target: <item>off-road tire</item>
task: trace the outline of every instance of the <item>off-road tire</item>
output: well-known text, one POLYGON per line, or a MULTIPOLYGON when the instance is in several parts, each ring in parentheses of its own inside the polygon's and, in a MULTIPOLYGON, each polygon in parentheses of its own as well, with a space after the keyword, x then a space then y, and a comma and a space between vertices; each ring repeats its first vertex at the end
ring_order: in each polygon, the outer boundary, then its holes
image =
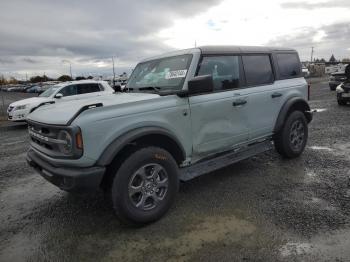
POLYGON ((124 223, 134 225, 144 225, 155 221, 161 218, 169 209, 173 203, 179 186, 178 170, 178 166, 171 154, 164 149, 152 146, 142 148, 132 153, 123 161, 118 169, 114 171, 115 173, 110 190, 111 202, 118 218, 124 223), (155 206, 149 210, 145 210, 140 207, 135 206, 142 202, 143 197, 147 198, 143 204, 145 209, 147 201, 155 206), (129 196, 134 189, 139 187, 139 185, 134 186, 135 179, 142 187, 142 192, 138 192, 131 196, 129 196), (159 179, 159 183, 157 184, 158 179, 154 179, 154 183, 149 181, 154 173, 155 169, 160 170, 158 175, 159 179), (167 188, 156 188, 156 184, 158 186, 165 181, 164 175, 166 174, 168 183, 167 188), (161 201, 159 195, 155 195, 156 189, 158 194, 162 189, 165 194, 161 201), (144 172, 151 176, 138 175, 144 172), (152 192, 153 196, 148 195, 152 192), (149 189, 146 188, 151 185, 149 189), (163 177, 161 181, 161 176, 163 177))
POLYGON ((288 115, 282 128, 274 137, 274 144, 277 152, 286 158, 294 158, 299 156, 303 151, 306 145, 308 136, 308 128, 307 121, 303 112, 299 111, 294 111, 288 115))

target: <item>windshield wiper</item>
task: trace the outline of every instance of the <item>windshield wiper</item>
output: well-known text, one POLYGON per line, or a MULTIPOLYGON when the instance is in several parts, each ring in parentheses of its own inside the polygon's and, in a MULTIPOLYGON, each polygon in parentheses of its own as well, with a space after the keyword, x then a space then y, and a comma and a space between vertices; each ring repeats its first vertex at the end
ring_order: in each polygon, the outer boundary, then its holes
POLYGON ((142 87, 138 89, 141 90, 153 90, 157 92, 158 94, 160 90, 160 88, 158 87, 152 86, 148 86, 146 87, 142 87))

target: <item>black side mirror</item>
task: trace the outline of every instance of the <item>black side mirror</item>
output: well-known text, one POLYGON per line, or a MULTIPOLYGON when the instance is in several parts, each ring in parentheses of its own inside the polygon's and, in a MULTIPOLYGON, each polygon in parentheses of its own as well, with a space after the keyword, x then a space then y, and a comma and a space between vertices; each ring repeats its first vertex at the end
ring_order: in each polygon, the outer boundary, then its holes
POLYGON ((213 91, 214 89, 214 87, 212 75, 204 75, 200 76, 197 76, 192 79, 188 81, 188 94, 191 95, 196 94, 209 93, 213 91))

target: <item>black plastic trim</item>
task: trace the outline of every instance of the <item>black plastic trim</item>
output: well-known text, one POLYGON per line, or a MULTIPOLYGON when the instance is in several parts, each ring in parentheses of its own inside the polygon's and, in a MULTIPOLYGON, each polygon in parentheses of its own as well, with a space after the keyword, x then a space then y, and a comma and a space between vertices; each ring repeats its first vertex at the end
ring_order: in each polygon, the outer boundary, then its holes
POLYGON ((98 189, 100 185, 106 170, 106 168, 101 166, 96 166, 81 168, 83 167, 76 168, 56 167, 45 161, 33 150, 29 150, 26 159, 28 164, 32 167, 42 176, 47 180, 53 184, 66 191, 80 192, 93 191, 98 189))
POLYGON ((298 97, 292 97, 286 101, 282 107, 279 113, 276 123, 275 122, 274 133, 275 133, 279 132, 283 126, 284 123, 290 109, 293 105, 297 103, 301 103, 305 106, 306 110, 304 110, 304 113, 307 118, 308 122, 311 122, 312 118, 312 114, 310 111, 310 107, 307 102, 307 101, 302 98, 298 97))
POLYGON ((97 161, 97 165, 102 166, 106 166, 110 164, 113 160, 116 155, 128 144, 137 139, 147 135, 162 135, 166 136, 175 142, 180 149, 182 154, 182 158, 184 159, 186 158, 186 154, 184 149, 179 141, 176 136, 171 133, 167 130, 159 127, 142 127, 127 132, 127 133, 117 138, 106 148, 97 161))

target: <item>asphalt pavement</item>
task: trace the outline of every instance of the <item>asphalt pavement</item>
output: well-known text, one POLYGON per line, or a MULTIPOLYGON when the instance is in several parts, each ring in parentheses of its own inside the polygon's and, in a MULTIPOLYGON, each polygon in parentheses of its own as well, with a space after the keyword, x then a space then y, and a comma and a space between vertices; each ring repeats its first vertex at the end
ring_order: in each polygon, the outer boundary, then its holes
POLYGON ((0 261, 274 261, 350 261, 350 126, 350 105, 342 107, 337 105, 335 93, 330 91, 326 81, 312 83, 310 105, 316 112, 309 128, 309 141, 305 151, 301 157, 291 160, 284 160, 274 151, 268 152, 182 184, 174 206, 166 216, 156 223, 140 228, 128 227, 120 224, 105 201, 102 193, 87 195, 75 195, 64 192, 47 182, 28 167, 25 161, 28 139, 26 127, 20 126, 9 129, 0 129, 0 261))

